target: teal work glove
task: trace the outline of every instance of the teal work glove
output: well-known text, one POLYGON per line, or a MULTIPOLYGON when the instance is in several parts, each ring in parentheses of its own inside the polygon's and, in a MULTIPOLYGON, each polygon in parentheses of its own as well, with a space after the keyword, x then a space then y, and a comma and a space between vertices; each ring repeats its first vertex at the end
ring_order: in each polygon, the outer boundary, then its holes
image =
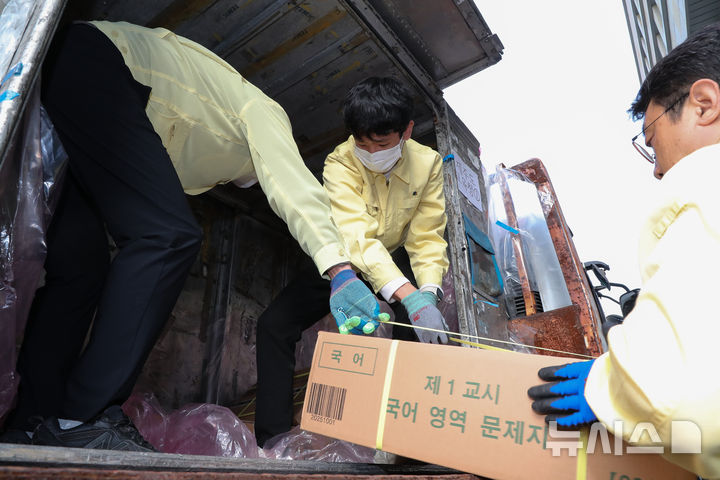
MULTIPOLYGON (((437 298, 435 295, 429 292, 422 292, 418 290, 406 296, 400 301, 407 311, 412 325, 440 330, 447 331, 448 327, 440 311, 436 308, 437 298)), ((426 343, 447 343, 448 339, 445 333, 436 332, 420 329, 414 329, 420 341, 426 343)))
POLYGON ((372 334, 379 325, 380 307, 375 296, 357 277, 353 270, 343 270, 333 277, 331 281, 330 311, 335 319, 341 334, 372 334))
POLYGON ((594 422, 598 419, 589 406, 584 395, 585 384, 589 372, 595 360, 590 360, 561 365, 541 368, 538 373, 539 377, 549 383, 538 385, 530 388, 527 393, 534 401, 531 408, 538 413, 544 414, 546 422, 557 421, 557 426, 574 429, 594 422))

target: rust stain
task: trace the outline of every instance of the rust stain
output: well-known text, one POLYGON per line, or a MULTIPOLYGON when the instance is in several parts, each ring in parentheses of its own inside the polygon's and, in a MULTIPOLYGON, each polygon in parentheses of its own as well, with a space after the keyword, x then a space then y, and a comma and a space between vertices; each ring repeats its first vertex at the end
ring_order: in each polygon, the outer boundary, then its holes
MULTIPOLYGON (((557 309, 524 317, 519 317, 508 321, 508 329, 517 337, 521 339, 521 343, 528 343, 538 347, 588 355, 594 355, 586 347, 582 328, 580 324, 580 308, 576 304, 557 309), (527 338, 527 331, 534 332, 533 338, 527 338)), ((556 356, 558 353, 542 350, 531 352, 543 355, 556 356)))
POLYGON ((356 35, 351 39, 347 42, 342 44, 341 48, 343 52, 348 52, 354 49, 365 42, 369 40, 368 35, 364 32, 362 32, 356 35))
MULTIPOLYGON (((531 290, 528 274, 526 268, 526 261, 524 258, 524 251, 522 247, 522 241, 519 235, 512 235, 511 240, 516 260, 516 264, 520 285, 521 285, 525 308, 528 315, 532 315, 538 312, 534 296, 531 290)), ((507 224, 516 230, 519 230, 515 207, 504 172, 498 174, 500 188, 502 195, 507 218, 507 224)))
POLYGON ((316 92, 320 93, 321 94, 327 94, 329 90, 325 87, 320 85, 316 85, 314 88, 316 92))
POLYGON ((583 353, 594 356, 600 355, 603 349, 598 329, 599 321, 599 313, 592 295, 592 289, 587 279, 582 262, 580 260, 555 192, 546 169, 540 160, 536 158, 512 167, 526 176, 534 183, 543 196, 551 200, 550 211, 544 211, 548 227, 561 267, 572 303, 578 308, 578 317, 576 321, 576 328, 570 334, 579 336, 582 341, 582 349, 579 343, 574 343, 580 350, 570 350, 579 353, 583 353))
POLYGON ((355 61, 343 69, 334 74, 331 78, 334 80, 340 79, 341 78, 349 72, 350 72, 357 69, 362 67, 362 65, 359 61, 355 61))
POLYGON ((278 60, 316 35, 346 16, 348 12, 335 10, 320 18, 305 28, 300 31, 291 39, 279 45, 274 49, 256 60, 242 72, 244 76, 249 77, 278 60))
POLYGON ((197 16, 205 9, 217 0, 176 0, 161 11, 146 24, 149 28, 162 27, 173 30, 183 22, 197 16))

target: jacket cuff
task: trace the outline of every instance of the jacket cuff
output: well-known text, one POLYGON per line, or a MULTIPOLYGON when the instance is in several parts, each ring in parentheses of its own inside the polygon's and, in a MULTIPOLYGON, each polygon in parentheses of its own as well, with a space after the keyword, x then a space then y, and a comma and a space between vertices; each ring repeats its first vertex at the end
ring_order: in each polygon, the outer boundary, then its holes
POLYGON ((342 263, 351 263, 343 245, 337 242, 325 245, 313 254, 312 258, 321 276, 326 279, 330 278, 324 273, 333 266, 342 263))
POLYGON ((399 277, 392 280, 386 284, 381 288, 379 292, 384 298, 388 303, 394 303, 395 301, 392 297, 395 292, 401 287, 405 284, 410 282, 407 278, 403 277, 399 277))
POLYGON ((431 285, 435 286, 442 285, 442 281, 444 273, 444 269, 439 267, 437 268, 426 268, 422 270, 416 274, 416 280, 418 285, 431 285))

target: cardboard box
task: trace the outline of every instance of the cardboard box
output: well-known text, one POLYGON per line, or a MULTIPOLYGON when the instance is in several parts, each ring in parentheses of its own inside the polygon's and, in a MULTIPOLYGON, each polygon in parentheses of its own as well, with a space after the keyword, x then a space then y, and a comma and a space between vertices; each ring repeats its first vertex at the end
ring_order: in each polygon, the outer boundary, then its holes
POLYGON ((696 476, 666 461, 658 454, 627 453, 627 446, 618 442, 604 430, 595 433, 594 452, 583 455, 574 432, 560 432, 556 435, 547 427, 542 416, 534 413, 526 392, 529 387, 541 383, 536 374, 540 367, 578 360, 574 359, 396 341, 378 338, 320 332, 312 364, 301 425, 303 429, 365 446, 495 479, 568 479, 579 478, 613 480, 692 479, 696 476), (615 456, 608 448, 625 453, 615 456))

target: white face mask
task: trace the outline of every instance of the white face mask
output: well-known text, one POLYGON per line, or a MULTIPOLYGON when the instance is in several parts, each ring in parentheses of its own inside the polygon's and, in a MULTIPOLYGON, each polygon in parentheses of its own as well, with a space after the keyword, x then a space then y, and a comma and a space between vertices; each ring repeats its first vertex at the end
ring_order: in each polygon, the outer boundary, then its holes
POLYGON ((404 143, 404 139, 401 139, 397 145, 388 149, 378 151, 371 153, 356 146, 353 151, 362 164, 371 171, 377 173, 385 173, 392 169, 399 160, 401 156, 402 150, 404 143))

